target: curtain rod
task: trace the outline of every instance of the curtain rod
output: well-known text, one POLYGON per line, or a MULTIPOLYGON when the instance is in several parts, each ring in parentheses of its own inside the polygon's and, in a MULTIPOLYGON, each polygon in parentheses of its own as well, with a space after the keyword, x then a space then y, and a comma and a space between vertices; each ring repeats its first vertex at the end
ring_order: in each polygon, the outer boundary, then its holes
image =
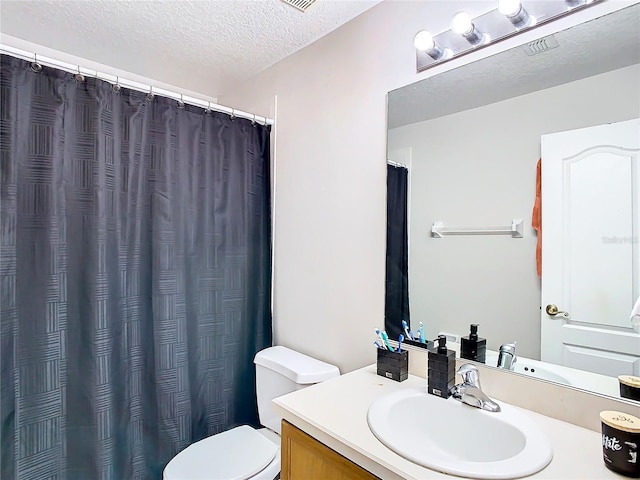
POLYGON ((6 45, 0 43, 0 52, 25 60, 60 69, 75 74, 79 73, 86 76, 93 77, 134 90, 144 92, 151 92, 158 95, 167 97, 193 105, 204 108, 228 114, 232 116, 245 118, 266 125, 274 125, 273 119, 238 110, 208 101, 185 95, 181 93, 160 88, 130 80, 114 75, 87 68, 77 65, 64 62, 50 57, 44 56, 6 45))
POLYGON ((401 163, 396 162, 389 160, 387 160, 387 164, 397 167, 399 167, 404 168, 408 170, 408 166, 405 165, 401 163))

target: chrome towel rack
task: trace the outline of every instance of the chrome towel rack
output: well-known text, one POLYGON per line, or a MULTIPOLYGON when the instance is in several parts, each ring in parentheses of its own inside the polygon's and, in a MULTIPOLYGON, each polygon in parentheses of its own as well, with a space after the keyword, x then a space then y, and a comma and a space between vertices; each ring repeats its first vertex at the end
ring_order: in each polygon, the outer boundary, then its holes
POLYGON ((523 238, 523 219, 513 219, 511 225, 505 226, 473 227, 445 227, 442 221, 433 223, 431 231, 431 236, 435 238, 441 238, 446 235, 510 235, 514 238, 523 238))

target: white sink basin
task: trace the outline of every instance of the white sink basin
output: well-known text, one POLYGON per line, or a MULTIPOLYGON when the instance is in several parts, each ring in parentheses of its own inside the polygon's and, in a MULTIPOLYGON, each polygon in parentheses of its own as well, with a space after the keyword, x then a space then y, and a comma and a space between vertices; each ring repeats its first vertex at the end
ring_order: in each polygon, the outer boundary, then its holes
POLYGON ((446 400, 426 393, 426 389, 407 388, 396 391, 377 400, 370 407, 367 416, 369 427, 378 440, 399 455, 419 465, 448 474, 481 479, 501 479, 516 478, 534 474, 547 466, 553 457, 551 445, 544 433, 536 427, 527 414, 510 405, 500 402, 501 412, 490 412, 466 405, 452 398, 446 400))

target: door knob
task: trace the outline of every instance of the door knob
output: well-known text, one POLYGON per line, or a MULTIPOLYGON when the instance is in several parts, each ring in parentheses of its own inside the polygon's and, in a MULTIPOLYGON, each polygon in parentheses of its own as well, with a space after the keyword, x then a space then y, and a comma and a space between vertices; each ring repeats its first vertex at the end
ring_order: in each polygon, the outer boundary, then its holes
POLYGON ((557 306, 554 304, 550 304, 546 306, 546 313, 550 316, 554 317, 559 315, 565 318, 569 318, 569 314, 568 312, 559 310, 557 306))

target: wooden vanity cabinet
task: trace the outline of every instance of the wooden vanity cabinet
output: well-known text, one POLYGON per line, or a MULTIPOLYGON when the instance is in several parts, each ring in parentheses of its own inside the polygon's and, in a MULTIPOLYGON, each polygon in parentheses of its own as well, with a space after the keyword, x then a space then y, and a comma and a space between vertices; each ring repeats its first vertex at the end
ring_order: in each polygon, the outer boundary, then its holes
POLYGON ((283 419, 281 435, 281 480, 373 480, 379 478, 336 452, 283 419))

